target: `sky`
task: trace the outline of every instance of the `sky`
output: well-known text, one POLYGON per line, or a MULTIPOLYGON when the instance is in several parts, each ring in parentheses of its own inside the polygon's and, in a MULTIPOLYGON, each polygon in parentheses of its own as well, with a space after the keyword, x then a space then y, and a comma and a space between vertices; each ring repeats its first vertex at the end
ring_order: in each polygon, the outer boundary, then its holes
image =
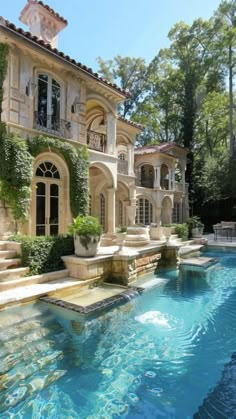
MULTIPOLYGON (((221 0, 94 0, 44 0, 48 5, 61 15, 68 20, 68 26, 59 35, 58 49, 62 51, 71 57, 96 71, 98 69, 96 57, 100 56, 106 60, 118 55, 144 58, 148 64, 161 48, 168 47, 168 32, 175 23, 182 21, 191 24, 194 19, 199 18, 208 19, 219 6, 221 0)), ((9 20, 18 27, 27 28, 19 22, 18 16, 28 0, 0 0, 0 15, 9 20)))

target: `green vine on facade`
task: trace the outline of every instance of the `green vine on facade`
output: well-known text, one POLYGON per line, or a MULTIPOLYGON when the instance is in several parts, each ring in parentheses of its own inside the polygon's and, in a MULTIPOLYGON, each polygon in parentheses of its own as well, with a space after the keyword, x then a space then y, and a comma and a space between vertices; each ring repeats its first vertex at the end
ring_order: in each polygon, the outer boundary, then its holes
POLYGON ((7 44, 1 43, 0 44, 0 123, 1 121, 2 108, 3 96, 3 86, 7 71, 8 61, 8 53, 9 49, 7 44))
POLYGON ((11 134, 7 134, 6 130, 2 130, 0 144, 0 154, 1 158, 0 173, 0 199, 5 202, 7 206, 11 208, 13 216, 15 220, 23 220, 27 217, 29 205, 31 197, 31 185, 33 170, 33 158, 29 152, 26 142, 18 136, 11 134))
POLYGON ((86 147, 76 146, 70 144, 58 139, 49 138, 42 136, 41 136, 27 140, 28 148, 31 154, 35 157, 39 154, 46 151, 54 152, 62 156, 66 162, 70 173, 70 203, 72 216, 75 217, 79 214, 82 215, 86 215, 88 211, 89 190, 88 179, 88 153, 86 147))
POLYGON ((7 133, 5 124, 1 123, 1 119, 3 96, 3 85, 7 73, 8 57, 8 46, 0 42, 0 154, 1 158, 0 171, 0 200, 4 201, 6 205, 10 207, 15 221, 19 220, 23 221, 27 218, 31 197, 31 188, 33 173, 33 163, 36 156, 41 153, 50 150, 62 156, 66 162, 70 173, 70 203, 72 216, 75 217, 79 214, 86 215, 88 210, 88 202, 89 198, 88 187, 88 155, 86 147, 74 146, 61 140, 42 136, 36 138, 25 140, 16 135, 7 133))

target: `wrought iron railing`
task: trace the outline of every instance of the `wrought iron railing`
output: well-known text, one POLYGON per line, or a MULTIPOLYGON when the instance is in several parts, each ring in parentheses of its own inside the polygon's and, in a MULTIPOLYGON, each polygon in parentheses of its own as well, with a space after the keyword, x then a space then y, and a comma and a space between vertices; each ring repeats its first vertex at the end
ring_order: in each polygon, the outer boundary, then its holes
POLYGON ((152 177, 148 178, 144 178, 144 177, 140 179, 136 178, 136 185, 139 186, 149 188, 153 188, 154 186, 154 179, 152 177))
POLYGON ((128 162, 129 161, 125 160, 118 159, 118 165, 117 169, 119 174, 126 174, 127 176, 128 172, 128 162))
POLYGON ((166 190, 170 189, 169 188, 169 180, 167 179, 161 179, 160 183, 161 189, 166 190))
POLYGON ((34 128, 35 128, 41 131, 47 132, 47 133, 66 138, 70 137, 71 125, 71 123, 65 120, 60 119, 56 117, 53 115, 48 115, 43 113, 39 113, 36 111, 34 115, 34 128))
POLYGON ((87 142, 88 148, 103 152, 105 152, 106 140, 106 135, 104 134, 89 130, 87 130, 87 142))

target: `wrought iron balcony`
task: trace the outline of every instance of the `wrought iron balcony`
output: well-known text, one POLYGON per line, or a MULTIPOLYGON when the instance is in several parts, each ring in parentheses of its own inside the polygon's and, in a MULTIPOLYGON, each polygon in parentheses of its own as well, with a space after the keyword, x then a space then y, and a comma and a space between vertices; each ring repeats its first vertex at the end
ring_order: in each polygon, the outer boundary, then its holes
POLYGON ((89 130, 87 130, 87 142, 88 148, 99 151, 104 152, 105 152, 106 140, 106 135, 101 133, 89 130))
POLYGON ((139 186, 147 188, 149 188, 153 189, 154 185, 154 181, 153 177, 143 177, 140 179, 136 178, 136 185, 139 186))
POLYGON ((43 113, 39 113, 36 111, 34 115, 34 128, 38 129, 38 130, 46 132, 46 133, 61 137, 68 138, 70 137, 71 123, 65 120, 59 119, 53 115, 48 115, 43 113))
POLYGON ((129 161, 125 160, 118 159, 118 165, 117 169, 119 174, 123 174, 128 175, 128 162, 129 161))

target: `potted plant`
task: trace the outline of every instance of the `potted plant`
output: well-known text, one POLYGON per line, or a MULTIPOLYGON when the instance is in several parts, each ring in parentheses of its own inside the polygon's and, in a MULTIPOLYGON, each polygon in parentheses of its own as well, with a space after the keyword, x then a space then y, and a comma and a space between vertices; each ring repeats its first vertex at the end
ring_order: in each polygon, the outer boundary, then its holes
POLYGON ((117 245, 122 246, 124 242, 126 234, 127 234, 127 227, 123 225, 121 225, 117 228, 116 233, 116 241, 117 245))
POLYGON ((102 231, 102 227, 96 217, 88 216, 82 216, 78 215, 73 221, 73 224, 69 228, 69 233, 73 234, 74 238, 75 254, 81 257, 90 257, 95 256, 100 239, 102 231))
POLYGON ((204 225, 201 221, 199 217, 197 216, 193 216, 188 219, 187 223, 189 227, 189 229, 193 238, 201 238, 203 233, 204 225))

